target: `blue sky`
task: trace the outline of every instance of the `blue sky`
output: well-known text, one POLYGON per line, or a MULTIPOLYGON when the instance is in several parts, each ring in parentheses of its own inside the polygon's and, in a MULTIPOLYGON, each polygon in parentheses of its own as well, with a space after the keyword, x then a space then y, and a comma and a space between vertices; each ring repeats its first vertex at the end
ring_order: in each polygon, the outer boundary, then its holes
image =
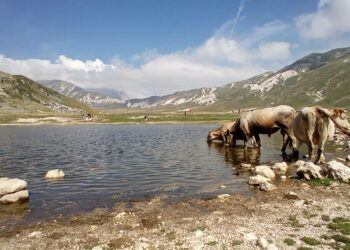
POLYGON ((36 0, 27 1, 19 0, 0 0, 0 31, 2 35, 0 42, 0 70, 15 74, 23 74, 36 79, 59 79, 71 81, 83 87, 106 87, 125 91, 131 96, 140 97, 205 86, 216 86, 243 79, 268 70, 276 70, 311 52, 320 52, 339 47, 350 46, 350 5, 348 0, 223 0, 219 1, 209 0, 121 0, 117 1, 79 0, 64 0, 58 1, 36 0))

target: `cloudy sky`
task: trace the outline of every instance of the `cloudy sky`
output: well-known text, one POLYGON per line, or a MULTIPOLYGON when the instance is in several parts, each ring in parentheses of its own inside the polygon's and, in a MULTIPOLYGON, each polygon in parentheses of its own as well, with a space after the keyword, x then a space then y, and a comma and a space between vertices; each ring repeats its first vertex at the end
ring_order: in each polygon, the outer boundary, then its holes
POLYGON ((34 79, 58 79, 70 81, 82 87, 111 88, 124 91, 131 97, 143 97, 167 94, 180 90, 184 90, 206 86, 218 86, 244 79, 269 70, 276 70, 307 54, 314 52, 323 52, 334 48, 350 46, 350 0, 177 0, 62 0, 58 1, 36 0, 27 1, 17 0, 0 0, 0 70, 13 74, 22 74, 34 79))

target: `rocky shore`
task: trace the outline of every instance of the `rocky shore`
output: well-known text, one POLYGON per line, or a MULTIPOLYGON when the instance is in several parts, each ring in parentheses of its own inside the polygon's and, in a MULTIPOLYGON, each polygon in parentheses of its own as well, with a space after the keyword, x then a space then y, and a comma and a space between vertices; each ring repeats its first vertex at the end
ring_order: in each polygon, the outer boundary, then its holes
POLYGON ((310 249, 349 249, 350 222, 350 198, 349 185, 335 182, 327 187, 316 185, 312 182, 296 181, 289 184, 277 184, 277 189, 272 192, 263 192, 259 191, 252 197, 224 195, 205 200, 189 200, 170 204, 159 198, 155 198, 149 201, 137 202, 130 204, 119 204, 111 211, 99 210, 86 214, 39 223, 28 226, 0 227, 0 249, 135 249, 310 249))

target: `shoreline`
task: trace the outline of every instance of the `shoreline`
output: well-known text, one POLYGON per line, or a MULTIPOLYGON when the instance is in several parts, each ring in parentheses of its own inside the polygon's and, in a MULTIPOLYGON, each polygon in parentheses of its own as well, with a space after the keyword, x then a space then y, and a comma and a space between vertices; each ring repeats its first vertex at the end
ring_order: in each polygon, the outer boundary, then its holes
POLYGON ((320 186, 313 187, 303 181, 296 181, 288 185, 278 185, 278 189, 272 192, 257 192, 251 197, 239 195, 226 195, 215 197, 211 199, 190 199, 183 201, 168 203, 159 197, 144 201, 135 201, 128 205, 124 204, 118 204, 111 210, 99 209, 89 212, 46 221, 27 226, 16 226, 0 227, 0 248, 5 249, 33 248, 40 249, 146 249, 262 249, 257 244, 262 237, 279 249, 296 249, 296 247, 310 247, 314 249, 333 249, 333 245, 337 243, 331 237, 342 233, 328 228, 333 219, 339 217, 350 220, 350 195, 348 184, 338 184, 327 187, 320 186), (318 245, 309 245, 303 241, 303 237, 307 237, 317 240, 318 245), (285 243, 285 239, 291 239, 295 242, 292 247, 285 243), (298 195, 292 198, 285 195, 292 191, 298 195))

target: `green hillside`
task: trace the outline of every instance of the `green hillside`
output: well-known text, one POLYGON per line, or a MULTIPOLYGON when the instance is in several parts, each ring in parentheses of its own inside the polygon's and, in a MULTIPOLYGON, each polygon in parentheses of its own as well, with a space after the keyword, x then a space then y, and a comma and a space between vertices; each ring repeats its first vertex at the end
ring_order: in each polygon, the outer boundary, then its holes
POLYGON ((53 90, 43 86, 36 82, 24 76, 18 75, 11 75, 6 73, 0 72, 0 112, 52 112, 75 113, 79 113, 85 110, 89 110, 89 107, 62 95, 53 90))

